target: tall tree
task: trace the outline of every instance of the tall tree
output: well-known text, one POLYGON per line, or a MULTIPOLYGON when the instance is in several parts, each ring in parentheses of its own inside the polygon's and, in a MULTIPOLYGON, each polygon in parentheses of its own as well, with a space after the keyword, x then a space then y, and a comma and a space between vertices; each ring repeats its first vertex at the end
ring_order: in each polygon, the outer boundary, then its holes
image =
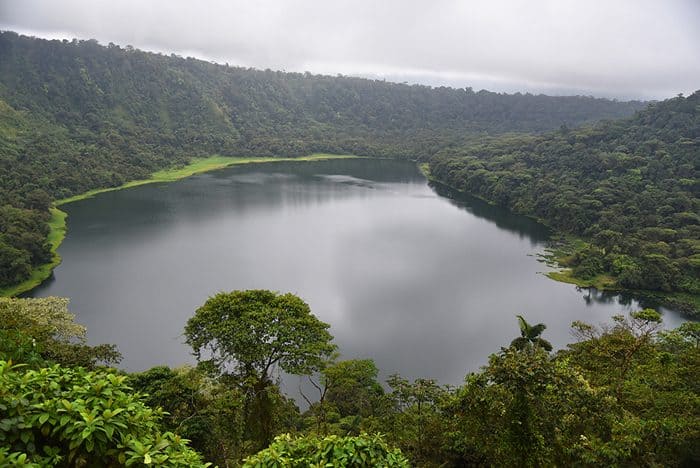
POLYGON ((192 348, 199 362, 219 374, 230 377, 249 397, 249 423, 254 436, 263 447, 271 442, 273 434, 272 419, 272 371, 277 368, 290 374, 305 375, 319 369, 325 359, 332 354, 336 347, 328 330, 329 326, 314 316, 305 302, 293 294, 279 294, 266 290, 249 290, 218 294, 208 299, 188 321, 185 330, 186 341, 192 348))

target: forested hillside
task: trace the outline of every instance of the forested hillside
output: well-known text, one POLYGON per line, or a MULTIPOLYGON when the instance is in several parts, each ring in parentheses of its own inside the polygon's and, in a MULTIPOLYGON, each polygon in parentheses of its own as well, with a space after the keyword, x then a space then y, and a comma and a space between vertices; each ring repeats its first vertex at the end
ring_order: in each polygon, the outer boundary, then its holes
POLYGON ((593 120, 626 116, 643 106, 638 102, 624 103, 586 97, 553 97, 404 85, 356 78, 322 76, 236 68, 193 59, 154 54, 111 45, 104 47, 93 41, 49 41, 0 32, 0 277, 0 287, 24 280, 35 266, 45 262, 51 255, 45 241, 50 201, 99 187, 116 186, 195 156, 215 154, 293 156, 321 152, 407 158, 428 158, 442 149, 459 146, 479 133, 538 132, 566 125, 572 127, 593 120))
POLYGON ((629 119, 603 122, 594 126, 572 130, 566 128, 541 136, 496 137, 456 150, 443 151, 430 161, 430 172, 438 180, 517 212, 539 218, 557 230, 584 237, 591 242, 573 246, 563 260, 572 267, 574 278, 608 286, 681 293, 680 298, 689 311, 697 310, 697 299, 700 289, 700 91, 688 97, 681 96, 654 104, 629 119))

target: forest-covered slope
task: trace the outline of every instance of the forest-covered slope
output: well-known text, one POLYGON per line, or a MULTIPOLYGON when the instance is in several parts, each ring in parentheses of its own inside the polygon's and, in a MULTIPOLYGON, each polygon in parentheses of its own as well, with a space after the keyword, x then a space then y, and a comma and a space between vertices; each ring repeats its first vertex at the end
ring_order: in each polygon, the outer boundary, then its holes
POLYGON ((540 218, 557 230, 585 237, 592 242, 576 246, 565 260, 578 280, 606 283, 610 286, 690 294, 682 301, 696 304, 688 308, 697 310, 700 279, 700 91, 688 97, 681 96, 654 104, 629 119, 603 122, 594 126, 572 130, 564 128, 546 135, 490 138, 458 150, 443 151, 429 162, 431 174, 438 180, 520 213, 540 218))
POLYGON ((537 132, 566 125, 573 126, 592 120, 628 115, 643 105, 637 101, 624 103, 586 97, 553 97, 403 85, 363 79, 263 71, 218 65, 194 59, 154 54, 111 45, 104 47, 93 41, 47 41, 6 32, 0 33, 0 226, 0 288, 21 281, 30 275, 32 268, 51 259, 46 241, 48 210, 51 201, 100 187, 117 186, 129 180, 146 177, 157 169, 181 163, 194 156, 214 154, 296 156, 314 152, 341 153, 408 158, 426 158, 447 147, 460 145, 478 133, 537 132))

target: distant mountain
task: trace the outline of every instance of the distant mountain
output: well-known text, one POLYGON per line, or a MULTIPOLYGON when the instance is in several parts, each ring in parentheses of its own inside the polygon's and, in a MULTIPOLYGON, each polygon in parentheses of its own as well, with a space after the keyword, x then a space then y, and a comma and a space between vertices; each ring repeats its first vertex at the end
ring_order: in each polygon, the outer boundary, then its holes
POLYGON ((539 132, 598 120, 628 116, 645 105, 640 102, 619 102, 589 97, 554 97, 405 85, 365 79, 267 71, 229 67, 190 58, 160 55, 112 45, 102 46, 95 41, 47 41, 5 32, 0 33, 0 237, 0 286, 16 283, 49 257, 45 243, 47 211, 50 201, 100 187, 116 186, 130 179, 143 178, 155 170, 184 162, 191 157, 211 154, 295 156, 314 152, 349 153, 370 156, 425 159, 444 149, 464 144, 476 135, 510 132, 539 132))

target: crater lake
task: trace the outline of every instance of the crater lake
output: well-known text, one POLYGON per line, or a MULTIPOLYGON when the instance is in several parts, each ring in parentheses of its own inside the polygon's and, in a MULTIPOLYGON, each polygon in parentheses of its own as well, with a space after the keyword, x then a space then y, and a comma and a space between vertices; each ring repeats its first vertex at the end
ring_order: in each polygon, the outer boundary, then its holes
MULTIPOLYGON (((445 384, 460 385, 466 373, 487 363, 488 356, 520 334, 515 314, 521 314, 531 323, 544 322, 548 327, 543 336, 558 348, 573 341, 569 326, 574 319, 596 324, 640 308, 636 300, 584 290, 552 280, 541 274, 551 269, 537 259, 549 239, 549 230, 534 221, 440 187, 431 187, 414 163, 389 160, 343 159, 326 161, 247 164, 198 175, 172 183, 152 184, 103 194, 62 206, 68 214, 68 234, 58 250, 63 259, 52 278, 30 293, 36 297, 52 295, 71 297, 70 309, 88 329, 89 343, 115 343, 124 357, 120 367, 134 372, 163 364, 173 366, 194 362, 182 335, 185 322, 206 299, 217 292, 258 288, 295 293, 309 304, 313 313, 329 324, 343 358, 373 358, 384 377, 396 372, 407 378, 434 378, 445 384)), ((674 328, 685 320, 679 313, 663 309, 665 326, 674 328)))

